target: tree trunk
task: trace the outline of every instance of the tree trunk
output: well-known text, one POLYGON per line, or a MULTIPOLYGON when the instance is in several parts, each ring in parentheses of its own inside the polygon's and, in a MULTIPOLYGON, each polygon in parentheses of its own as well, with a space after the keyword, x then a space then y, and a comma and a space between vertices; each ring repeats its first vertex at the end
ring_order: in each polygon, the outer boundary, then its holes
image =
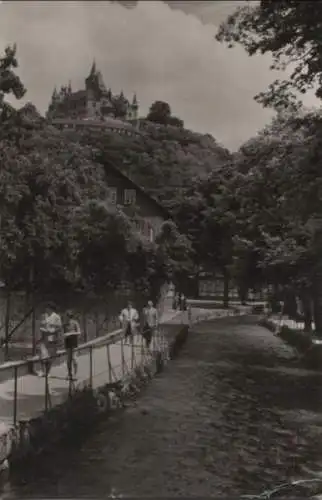
POLYGON ((315 332, 318 337, 322 337, 322 279, 320 276, 316 276, 315 282, 313 288, 313 317, 315 325, 315 332))
POLYGON ((296 296, 294 290, 290 289, 287 289, 284 293, 284 308, 283 312, 292 319, 295 320, 297 317, 297 305, 296 296))
POLYGON ((308 333, 312 332, 312 306, 311 299, 308 293, 307 292, 303 292, 302 294, 301 292, 300 298, 302 306, 304 319, 304 331, 308 333))
POLYGON ((229 274, 226 268, 225 267, 223 271, 224 283, 223 304, 224 309, 225 308, 229 308, 229 274))
POLYGON ((248 297, 248 287, 245 287, 247 286, 241 284, 240 286, 239 284, 238 291, 239 298, 240 300, 242 305, 246 305, 248 297))

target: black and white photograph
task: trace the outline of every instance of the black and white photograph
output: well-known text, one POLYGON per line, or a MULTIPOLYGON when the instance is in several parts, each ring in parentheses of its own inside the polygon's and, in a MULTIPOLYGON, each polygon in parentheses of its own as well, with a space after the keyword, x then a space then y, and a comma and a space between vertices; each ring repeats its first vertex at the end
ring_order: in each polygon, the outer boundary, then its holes
POLYGON ((204 498, 252 500, 322 499, 322 0, 113 1, 99 0, 4 0, 0 2, 0 500, 48 500, 126 498, 143 499, 204 498))

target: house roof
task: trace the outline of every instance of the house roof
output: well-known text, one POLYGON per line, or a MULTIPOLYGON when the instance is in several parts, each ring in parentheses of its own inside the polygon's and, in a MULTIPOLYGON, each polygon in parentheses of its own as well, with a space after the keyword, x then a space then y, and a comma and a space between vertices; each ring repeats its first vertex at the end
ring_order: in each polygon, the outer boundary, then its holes
POLYGON ((172 218, 171 215, 166 208, 162 205, 153 197, 145 191, 145 189, 140 186, 135 182, 128 176, 119 170, 113 163, 109 162, 104 162, 104 166, 111 171, 116 175, 125 180, 137 190, 141 195, 143 197, 149 201, 161 212, 163 217, 166 219, 172 218))

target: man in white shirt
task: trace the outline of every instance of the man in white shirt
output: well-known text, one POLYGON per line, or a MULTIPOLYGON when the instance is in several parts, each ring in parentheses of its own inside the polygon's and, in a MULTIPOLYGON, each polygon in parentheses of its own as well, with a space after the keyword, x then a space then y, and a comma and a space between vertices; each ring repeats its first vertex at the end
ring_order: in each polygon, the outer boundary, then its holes
POLYGON ((120 322, 123 329, 126 343, 129 338, 133 342, 133 336, 136 332, 137 326, 139 319, 139 315, 137 310, 133 307, 131 302, 129 302, 126 308, 123 309, 119 317, 120 322))
MULTIPOLYGON (((55 355, 57 351, 58 341, 62 328, 62 321, 60 315, 57 313, 55 305, 49 304, 46 308, 46 310, 42 320, 40 330, 41 334, 40 349, 40 357, 42 361, 42 370, 37 374, 40 376, 44 376, 44 369, 45 365, 44 360, 55 355)), ((48 375, 51 367, 51 362, 48 360, 47 365, 48 375)))
POLYGON ((152 301, 148 301, 148 305, 144 308, 143 312, 144 320, 143 332, 143 336, 146 342, 146 347, 149 348, 150 346, 153 335, 156 330, 158 326, 158 312, 156 308, 154 306, 152 301))

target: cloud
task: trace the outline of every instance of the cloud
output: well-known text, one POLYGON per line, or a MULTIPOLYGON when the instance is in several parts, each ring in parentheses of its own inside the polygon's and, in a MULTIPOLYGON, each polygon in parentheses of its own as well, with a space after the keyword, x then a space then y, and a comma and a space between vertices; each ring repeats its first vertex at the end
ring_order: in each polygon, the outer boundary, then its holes
POLYGON ((249 58, 241 48, 231 50, 214 40, 216 27, 236 6, 236 2, 171 2, 171 8, 164 2, 155 1, 138 2, 134 8, 125 8, 117 2, 77 1, 52 2, 43 0, 38 2, 32 1, 15 1, 5 2, 1 5, 0 28, 0 50, 9 42, 17 42, 21 76, 28 90, 27 99, 32 101, 43 113, 46 109, 54 85, 66 84, 70 78, 75 89, 82 88, 94 57, 103 74, 107 86, 111 86, 114 92, 124 91, 129 97, 136 91, 140 102, 141 113, 145 114, 153 101, 158 99, 168 101, 174 113, 184 119, 186 126, 194 130, 211 134, 233 150, 270 120, 271 113, 253 101, 253 95, 266 88, 273 78, 269 68, 270 60, 266 57, 249 58))

